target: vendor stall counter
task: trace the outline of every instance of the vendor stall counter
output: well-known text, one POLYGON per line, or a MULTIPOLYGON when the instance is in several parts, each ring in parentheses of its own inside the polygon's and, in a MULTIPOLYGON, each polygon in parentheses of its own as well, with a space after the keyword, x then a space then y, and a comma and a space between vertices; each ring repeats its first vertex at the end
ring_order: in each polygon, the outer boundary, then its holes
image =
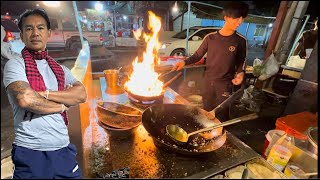
MULTIPOLYGON (((115 102, 128 105, 131 105, 126 93, 115 95, 106 94, 107 85, 104 77, 94 80, 91 73, 86 72, 86 76, 84 79, 84 85, 89 89, 87 102, 80 105, 80 113, 83 150, 83 173, 85 178, 102 178, 115 177, 144 178, 209 178, 236 165, 242 164, 250 160, 261 156, 244 143, 227 131, 227 139, 224 145, 220 148, 212 152, 196 156, 188 156, 171 152, 157 147, 148 133, 141 124, 136 128, 131 131, 123 131, 113 130, 100 123, 97 115, 96 108, 98 101, 104 101, 115 102), (124 176, 126 172, 128 176, 124 176)), ((163 103, 169 103, 184 104, 189 103, 184 98, 168 87, 164 95, 163 103)))

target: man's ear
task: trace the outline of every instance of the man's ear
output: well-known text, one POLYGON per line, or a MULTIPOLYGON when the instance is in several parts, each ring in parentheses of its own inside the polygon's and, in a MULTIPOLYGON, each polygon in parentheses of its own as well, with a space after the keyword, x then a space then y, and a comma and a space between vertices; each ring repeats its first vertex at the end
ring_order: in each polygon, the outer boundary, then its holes
POLYGON ((227 19, 227 16, 224 16, 224 21, 228 20, 227 19))
POLYGON ((24 41, 23 34, 24 33, 20 32, 20 38, 23 43, 24 41))
POLYGON ((51 35, 51 29, 49 29, 48 32, 48 36, 50 39, 51 35))

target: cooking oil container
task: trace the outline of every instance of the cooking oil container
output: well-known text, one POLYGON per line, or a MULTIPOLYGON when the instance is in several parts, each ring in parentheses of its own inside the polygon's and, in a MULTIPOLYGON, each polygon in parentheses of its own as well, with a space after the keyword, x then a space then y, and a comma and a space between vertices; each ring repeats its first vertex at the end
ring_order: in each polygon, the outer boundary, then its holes
POLYGON ((289 149, 284 146, 276 144, 275 144, 270 151, 269 156, 268 154, 267 162, 268 162, 276 168, 277 170, 282 171, 284 171, 283 170, 287 164, 292 155, 292 153, 289 149))

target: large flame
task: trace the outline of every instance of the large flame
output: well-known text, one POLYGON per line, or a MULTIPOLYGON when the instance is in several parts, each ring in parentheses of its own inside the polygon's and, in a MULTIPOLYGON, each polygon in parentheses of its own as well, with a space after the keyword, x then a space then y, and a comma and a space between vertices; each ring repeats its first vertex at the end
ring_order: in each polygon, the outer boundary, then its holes
POLYGON ((143 37, 147 45, 144 53, 143 54, 143 59, 140 63, 138 57, 136 57, 132 64, 134 68, 130 76, 129 74, 129 79, 124 85, 127 90, 134 94, 142 96, 149 96, 147 97, 157 96, 161 94, 163 90, 163 82, 158 79, 159 74, 154 71, 155 63, 160 63, 160 59, 156 59, 160 45, 158 39, 159 33, 161 26, 161 22, 160 18, 156 16, 153 12, 149 11, 149 22, 148 27, 151 31, 153 35, 148 35, 144 33, 139 28, 134 34, 135 38, 138 39, 143 35, 143 37))

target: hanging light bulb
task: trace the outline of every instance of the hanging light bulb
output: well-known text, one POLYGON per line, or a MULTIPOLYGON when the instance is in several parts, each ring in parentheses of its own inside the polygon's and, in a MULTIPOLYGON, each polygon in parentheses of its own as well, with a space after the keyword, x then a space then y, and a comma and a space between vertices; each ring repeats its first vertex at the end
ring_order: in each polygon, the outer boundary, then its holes
POLYGON ((60 7, 60 1, 43 1, 43 4, 48 7, 60 7))
POLYGON ((178 11, 178 7, 177 2, 176 0, 174 7, 172 9, 173 13, 179 12, 178 11))
POLYGON ((103 5, 98 1, 95 5, 95 9, 98 11, 102 11, 103 7, 103 5))

